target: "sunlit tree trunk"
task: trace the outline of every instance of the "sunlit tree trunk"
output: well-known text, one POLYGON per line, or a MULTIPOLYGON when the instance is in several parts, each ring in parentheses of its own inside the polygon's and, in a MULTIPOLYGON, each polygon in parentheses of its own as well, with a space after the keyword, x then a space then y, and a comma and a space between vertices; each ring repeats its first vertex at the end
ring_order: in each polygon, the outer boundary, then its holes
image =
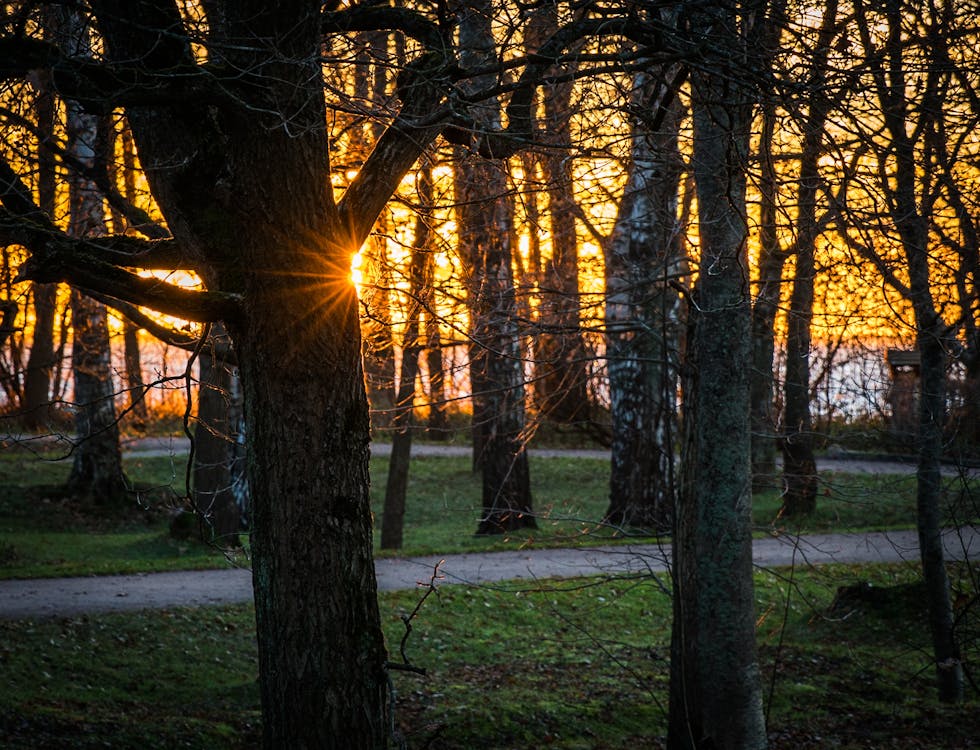
POLYGON ((676 213, 681 166, 678 142, 680 104, 670 89, 650 73, 636 76, 634 99, 643 116, 634 123, 629 177, 605 257, 606 303, 605 311, 607 360, 612 422, 612 452, 609 506, 605 517, 610 524, 647 526, 669 530, 674 498, 673 481, 677 364, 681 333, 679 298, 670 283, 678 278, 682 245, 676 213), (660 118, 661 126, 655 133, 644 123, 660 118))
MULTIPOLYGON (((73 340, 72 363, 74 378, 75 426, 78 443, 75 449, 72 467, 67 484, 68 491, 101 504, 114 505, 125 501, 127 486, 122 467, 118 422, 115 409, 107 313, 105 306, 74 289, 71 298, 73 340)), ((69 234, 75 237, 99 236, 105 234, 103 199, 95 185, 81 174, 70 175, 69 193, 70 199, 69 234)), ((69 102, 67 106, 68 151, 82 164, 90 167, 95 164, 98 139, 98 118, 85 112, 76 104, 69 102)), ((59 23, 59 37, 67 54, 81 57, 90 56, 90 31, 76 11, 63 11, 59 23)))
POLYGON ((750 43, 733 12, 714 7, 692 14, 691 24, 708 53, 708 62, 691 74, 693 124, 692 165, 697 186, 701 273, 690 312, 695 330, 687 348, 697 373, 685 394, 684 419, 688 433, 682 470, 684 478, 674 539, 674 605, 668 747, 720 750, 753 750, 767 747, 759 667, 756 656, 751 524, 751 486, 748 363, 750 359, 750 303, 748 292, 746 239, 745 168, 752 111, 748 91, 738 84, 742 77, 731 61, 743 59, 750 43))
MULTIPOLYGON (((482 474, 482 516, 476 533, 489 534, 536 525, 531 510, 530 476, 525 440, 525 413, 523 376, 510 245, 513 219, 504 164, 466 153, 458 162, 456 170, 457 211, 460 252, 469 273, 469 306, 472 337, 470 375, 473 398, 475 461, 482 474)), ((496 60, 491 24, 493 11, 487 1, 470 2, 460 12, 461 64, 472 69, 496 60)), ((479 117, 490 130, 500 126, 499 104, 491 102, 482 106, 479 117)))

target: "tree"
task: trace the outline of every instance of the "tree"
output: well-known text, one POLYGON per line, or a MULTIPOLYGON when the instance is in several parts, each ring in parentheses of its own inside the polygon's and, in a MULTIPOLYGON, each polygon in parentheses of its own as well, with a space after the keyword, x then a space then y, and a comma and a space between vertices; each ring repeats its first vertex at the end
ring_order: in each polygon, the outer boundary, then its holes
POLYGON ((791 518, 811 513, 816 509, 817 479, 810 407, 810 371, 811 327, 813 317, 816 243, 821 228, 817 215, 817 201, 820 184, 819 160, 822 154, 826 123, 832 103, 827 87, 827 70, 829 51, 838 31, 836 0, 832 0, 825 5, 823 19, 814 50, 806 61, 811 70, 806 84, 810 94, 804 119, 796 210, 795 270, 788 314, 783 432, 782 438, 784 491, 782 512, 791 518))
POLYGON ((938 194, 928 189, 935 178, 930 145, 916 142, 935 130, 942 115, 944 92, 949 89, 951 72, 942 53, 945 34, 934 32, 950 21, 950 8, 931 7, 929 20, 935 35, 926 34, 924 55, 930 62, 918 76, 909 72, 909 57, 915 57, 904 26, 906 8, 900 0, 888 0, 878 15, 859 2, 855 3, 857 29, 884 127, 878 138, 878 159, 887 166, 878 187, 887 199, 888 215, 904 256, 908 279, 907 285, 892 277, 893 283, 910 302, 914 316, 916 348, 921 362, 917 434, 917 524, 939 696, 942 701, 961 701, 963 693, 962 663, 954 634, 949 578, 945 569, 940 504, 942 490, 941 461, 946 404, 946 351, 953 348, 933 290, 929 234, 929 209, 937 204, 938 194), (922 95, 918 107, 913 108, 909 99, 910 90, 922 95), (872 30, 876 22, 884 26, 881 42, 872 30), (911 77, 918 77, 918 89, 910 87, 911 77))
MULTIPOLYGON (((572 128, 572 94, 574 79, 567 74, 574 66, 568 65, 549 72, 549 78, 542 87, 542 120, 540 129, 546 150, 539 155, 546 202, 551 252, 544 262, 539 287, 539 333, 535 347, 535 397, 543 417, 561 423, 573 423, 589 420, 589 400, 587 386, 587 356, 581 330, 578 262, 573 187, 572 128)), ((558 28, 559 0, 548 0, 531 10, 525 29, 525 45, 532 54, 541 43, 552 37, 558 28)))
MULTIPOLYGON (((511 249, 513 215, 504 164, 476 153, 462 153, 456 165, 456 199, 460 252, 468 270, 468 305, 471 331, 470 376, 472 392, 475 464, 483 475, 482 514, 476 534, 492 534, 537 525, 531 510, 530 472, 525 442, 524 380, 517 323, 511 249)), ((492 66, 496 58, 491 3, 479 0, 460 8, 460 64, 475 70, 492 66)), ((492 132, 500 129, 500 105, 492 100, 482 105, 475 116, 481 129, 492 132)), ((491 86, 485 75, 473 81, 474 86, 491 86)))
MULTIPOLYGON (((39 429, 45 425, 49 416, 53 370, 56 363, 54 328, 57 306, 57 284, 34 284, 33 289, 34 324, 32 341, 24 378, 24 392, 21 412, 24 426, 29 429, 39 429)), ((35 106, 39 139, 38 162, 38 204, 49 216, 55 213, 57 176, 54 156, 50 149, 54 136, 56 117, 56 104, 47 75, 38 76, 35 106)), ((48 11, 44 26, 50 36, 52 11, 48 11)))
POLYGON ((673 544, 675 570, 668 747, 674 748, 765 748, 767 744, 759 669, 756 656, 751 546, 751 482, 748 371, 742 364, 750 360, 750 311, 746 251, 745 176, 753 102, 747 72, 766 7, 756 2, 733 9, 713 6, 691 9, 687 23, 701 41, 705 60, 690 73, 693 122, 692 164, 697 187, 700 248, 699 276, 689 311, 692 320, 687 345, 688 388, 685 392, 684 415, 686 436, 682 470, 683 476, 673 544))
MULTIPOLYGON (((126 501, 128 487, 122 468, 122 459, 114 399, 115 389, 112 378, 111 355, 106 306, 74 288, 71 293, 72 330, 72 368, 74 376, 75 423, 77 441, 66 489, 73 495, 84 497, 98 504, 117 505, 126 501)), ((76 173, 69 178, 70 213, 68 235, 83 241, 106 234, 103 198, 97 186, 83 174, 76 173)), ((99 117, 84 111, 76 101, 67 104, 67 151, 83 166, 93 169, 98 158, 104 159, 104 140, 99 137, 99 117)), ((87 59, 91 57, 90 31, 77 12, 65 9, 57 20, 56 33, 62 48, 69 58, 87 59)))
POLYGON ((433 198, 433 189, 430 169, 427 165, 417 172, 419 208, 416 220, 409 271, 408 311, 402 343, 402 352, 393 422, 392 449, 386 486, 380 544, 382 549, 401 548, 412 435, 412 419, 421 351, 420 322, 423 309, 431 309, 431 209, 433 198))
POLYGON ((605 519, 612 524, 670 529, 675 481, 673 477, 677 368, 682 333, 680 299, 671 284, 677 284, 683 252, 677 214, 678 192, 682 166, 678 143, 681 107, 676 88, 684 70, 679 67, 652 69, 636 75, 634 85, 634 120, 629 173, 612 237, 605 245, 606 309, 606 352, 612 424, 612 451, 609 507, 605 519))
POLYGON ((239 546, 239 533, 242 529, 241 487, 243 470, 240 450, 241 394, 230 339, 220 323, 215 323, 197 358, 199 371, 198 409, 194 432, 192 464, 193 508, 197 515, 202 540, 226 547, 239 546))

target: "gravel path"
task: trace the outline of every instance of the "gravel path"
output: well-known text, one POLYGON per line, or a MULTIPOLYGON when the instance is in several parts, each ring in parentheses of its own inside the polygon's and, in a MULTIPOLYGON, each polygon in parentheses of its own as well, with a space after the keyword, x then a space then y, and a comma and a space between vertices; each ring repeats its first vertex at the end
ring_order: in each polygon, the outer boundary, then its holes
MULTIPOLYGON (((132 575, 0 581, 0 619, 77 616, 83 614, 181 606, 200 606, 249 602, 252 596, 250 571, 240 569, 229 569, 132 575)), ((560 585, 560 579, 589 575, 649 574, 666 570, 670 548, 650 545, 531 550, 406 558, 389 558, 376 560, 377 583, 382 590, 410 589, 428 584, 438 563, 437 585, 504 586, 512 591, 531 587, 560 585)), ((755 540, 753 547, 754 564, 762 568, 807 564, 917 561, 918 547, 915 531, 902 531, 885 533, 817 535, 802 537, 771 537, 755 540)), ((945 540, 949 559, 980 559, 980 532, 974 529, 947 532, 945 540)))
MULTIPOLYGON (((132 575, 0 581, 0 618, 17 619, 181 606, 200 606, 246 602, 252 600, 251 573, 243 568, 132 575)), ((438 563, 437 585, 502 585, 514 589, 540 585, 557 585, 555 580, 587 575, 647 574, 666 571, 670 549, 649 543, 627 546, 530 550, 405 558, 388 558, 376 560, 377 583, 382 590, 409 589, 428 584, 438 563)), ((785 536, 757 539, 752 547, 755 565, 766 568, 805 564, 918 561, 918 544, 914 530, 883 533, 819 535, 797 538, 785 536)), ((820 469, 872 474, 908 474, 916 469, 912 463, 839 456, 819 459, 820 469)), ((189 448, 186 438, 145 438, 126 442, 123 449, 131 455, 160 456, 185 454, 189 448)), ((949 559, 980 559, 980 533, 974 529, 947 532, 945 540, 949 559)), ((602 450, 532 449, 531 455, 542 458, 561 456, 607 459, 610 453, 602 450)), ((413 444, 413 455, 466 456, 471 452, 467 446, 413 444)), ((5 445, 30 448, 33 442, 7 436, 5 445)), ((371 448, 376 455, 390 455, 390 444, 376 442, 371 448)), ((950 466, 943 471, 959 473, 960 469, 950 466)), ((63 440, 67 452, 71 441, 63 440)))

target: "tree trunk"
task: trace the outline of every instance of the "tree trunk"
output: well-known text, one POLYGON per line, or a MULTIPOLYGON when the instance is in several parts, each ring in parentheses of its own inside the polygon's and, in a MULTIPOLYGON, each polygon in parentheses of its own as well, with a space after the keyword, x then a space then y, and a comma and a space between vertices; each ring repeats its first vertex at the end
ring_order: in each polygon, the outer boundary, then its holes
POLYGON ((209 343, 199 357, 198 413, 194 434, 194 449, 192 473, 194 510, 199 516, 202 540, 228 547, 239 546, 239 534, 242 528, 242 516, 235 487, 241 471, 235 471, 239 433, 235 417, 239 410, 235 402, 241 398, 236 381, 237 376, 231 363, 231 343, 222 325, 214 324, 209 343))
MULTIPOLYGON (((353 289, 323 289, 333 302, 313 322, 303 299, 309 292, 290 276, 253 276, 247 317, 232 330, 245 390, 249 483, 252 495, 251 538, 265 748, 385 748, 388 729, 386 654, 380 626, 373 562, 368 485, 369 433, 368 407, 361 368, 358 308, 353 289)), ((310 273, 322 273, 323 266, 315 263, 310 273)))
POLYGON ((772 151, 776 122, 775 106, 771 102, 763 105, 762 118, 762 131, 759 142, 761 168, 760 187, 760 257, 758 263, 758 279, 751 320, 752 366, 750 373, 753 490, 769 489, 776 484, 776 418, 774 400, 775 383, 774 378, 775 320, 779 309, 783 270, 787 256, 780 246, 777 231, 777 184, 772 151))
MULTIPOLYGON (((530 477, 525 441, 525 416, 523 376, 511 256, 512 218, 505 165, 474 155, 465 155, 457 166, 456 181, 460 252, 470 272, 468 301, 472 336, 470 375, 473 398, 475 462, 482 473, 482 514, 476 534, 492 534, 537 525, 531 511, 530 477)), ((485 0, 468 4, 460 13, 461 65, 476 68, 496 60, 491 23, 493 11, 485 0)), ((482 125, 492 130, 500 126, 499 104, 489 103, 481 108, 482 125)))
POLYGON ((410 267, 409 313, 406 320, 396 405, 393 420, 392 453, 390 458, 382 520, 380 547, 384 550, 402 547, 404 517, 412 437, 412 420, 416 390, 415 386, 421 350, 420 341, 420 322, 421 312, 428 302, 431 278, 426 275, 431 268, 430 258, 431 208, 433 197, 432 181, 427 167, 418 171, 418 198, 422 207, 416 220, 410 267))
POLYGON ((816 215, 816 198, 821 182, 819 162, 830 103, 825 90, 828 51, 837 33, 837 1, 831 0, 826 6, 811 67, 810 84, 813 91, 804 123, 797 206, 796 264, 787 325, 786 373, 784 391, 783 475, 785 487, 782 512, 793 519, 811 513, 816 509, 817 477, 811 414, 809 370, 811 341, 810 329, 813 317, 816 239, 819 233, 816 215))
POLYGON ((77 443, 66 488, 70 494, 107 506, 121 505, 127 498, 128 486, 123 472, 118 423, 113 401, 115 389, 112 380, 106 307, 73 289, 71 299, 73 336, 72 365, 74 377, 75 428, 77 443))
MULTIPOLYGON (((921 168, 916 162, 915 146, 908 134, 908 110, 903 52, 902 8, 899 0, 892 0, 887 8, 888 33, 884 44, 887 62, 876 78, 885 126, 890 137, 889 159, 894 159, 894 182, 887 185, 892 220, 899 234, 908 266, 909 282, 908 290, 915 317, 916 342, 920 357, 921 388, 916 439, 918 456, 917 479, 917 525, 923 574, 927 592, 927 613, 933 644, 939 699, 954 703, 963 699, 963 671, 954 631, 949 579, 945 568, 940 505, 942 488, 940 463, 945 415, 945 347, 944 323, 936 308, 931 287, 927 217, 920 212, 916 195, 916 180, 921 168)), ((867 18, 859 14, 863 42, 868 43, 867 18)), ((929 105, 923 111, 934 111, 929 105)))
MULTIPOLYGON (((431 440, 447 440, 451 432, 447 412, 447 396, 446 383, 439 318, 435 308, 431 307, 424 312, 426 347, 425 355, 428 372, 429 389, 428 394, 429 409, 426 425, 426 434, 431 440)), ((426 261, 432 264, 431 254, 426 261)))
POLYGON ((126 385, 129 396, 128 408, 133 418, 132 426, 139 432, 145 431, 149 416, 145 399, 146 389, 143 381, 140 345, 139 340, 139 327, 126 319, 123 323, 123 336, 126 385))
MULTIPOLYGON (((535 394, 539 410, 546 419, 566 424, 589 420, 588 378, 586 348, 581 332, 577 253, 571 150, 571 105, 572 81, 551 82, 542 87, 542 106, 544 117, 541 130, 551 149, 540 157, 546 196, 551 253, 543 263, 539 289, 539 323, 542 330, 536 339, 535 354, 535 394)), ((558 0, 548 0, 530 15, 525 30, 525 45, 531 54, 558 29, 558 0)), ((570 73, 570 65, 554 71, 558 75, 570 73)))
MULTIPOLYGON (((104 305, 73 289, 71 300, 73 337, 72 362, 74 377, 75 424, 78 443, 75 449, 72 468, 66 485, 71 494, 87 498, 98 504, 117 505, 126 501, 128 489, 122 466, 118 423, 115 410, 107 313, 104 305)), ((74 237, 91 237, 105 234, 103 199, 94 183, 77 173, 70 177, 69 191, 70 207, 69 234, 74 237)), ((92 167, 96 161, 96 145, 98 141, 98 118, 82 111, 79 105, 69 101, 67 108, 68 151, 85 166, 92 167)), ((76 11, 64 10, 61 15, 58 34, 68 56, 91 56, 90 31, 76 11)))
MULTIPOLYGON (((50 416, 52 375, 56 360, 54 328, 57 305, 57 284, 33 284, 34 319, 33 336, 24 376, 24 386, 21 418, 26 429, 35 430, 44 428, 50 416)), ((49 87, 48 76, 40 75, 41 83, 36 100, 37 123, 41 141, 38 150, 38 189, 39 207, 49 216, 55 215, 57 177, 54 156, 50 148, 53 141, 56 113, 54 96, 49 87)), ((52 17, 52 12, 46 11, 45 19, 52 17)))
POLYGON ((677 202, 681 165, 677 142, 680 106, 667 88, 654 82, 654 75, 639 74, 634 83, 636 105, 644 111, 646 120, 654 120, 662 106, 665 110, 660 131, 652 134, 639 120, 633 126, 630 174, 605 259, 606 291, 606 343, 612 426, 612 457, 610 479, 610 501, 605 521, 616 526, 646 526, 661 530, 670 529, 674 495, 673 481, 677 364, 680 334, 679 298, 668 283, 680 273, 680 232, 677 223, 677 202))
POLYGON ((693 392, 685 394, 685 425, 691 436, 682 472, 688 481, 683 489, 674 539, 675 605, 671 668, 671 695, 668 744, 671 748, 751 750, 767 747, 760 678, 756 655, 751 526, 751 486, 748 364, 750 355, 750 303, 748 297, 744 166, 746 162, 751 105, 738 72, 727 68, 728 56, 746 41, 735 32, 735 19, 724 10, 712 9, 695 14, 693 23, 709 43, 711 65, 692 74, 693 140, 693 169, 697 185, 701 255, 696 304, 690 313, 696 317, 694 338, 687 343, 698 368, 693 392))

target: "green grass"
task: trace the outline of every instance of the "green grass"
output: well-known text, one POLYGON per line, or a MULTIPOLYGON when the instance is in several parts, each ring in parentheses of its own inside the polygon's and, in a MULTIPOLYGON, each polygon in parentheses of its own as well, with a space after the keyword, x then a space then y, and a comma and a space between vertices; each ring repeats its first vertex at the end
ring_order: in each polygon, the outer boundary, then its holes
MULTIPOLYGON (((660 748, 666 720, 670 603, 654 579, 640 578, 566 581, 551 589, 477 589, 446 585, 423 604, 407 646, 407 657, 428 674, 393 673, 397 722, 412 748, 660 748)), ((0 623, 0 744, 7 748, 184 747, 237 750, 258 744, 259 723, 255 638, 252 609, 245 606, 0 623)), ((974 692, 963 707, 942 706, 934 700, 926 630, 913 566, 831 567, 757 576, 760 657, 770 715, 772 748, 966 748, 980 736, 980 705, 974 692), (867 602, 836 599, 838 587, 870 580, 880 595, 867 602)), ((403 631, 400 616, 413 610, 421 592, 383 594, 382 611, 390 645, 399 643, 403 631)))
MULTIPOLYGON (((70 466, 68 459, 58 461, 21 451, 0 452, 0 578, 76 575, 216 567, 226 564, 223 551, 203 544, 171 539, 167 524, 184 491, 185 456, 127 459, 126 472, 135 485, 144 488, 124 512, 79 506, 58 496, 57 486, 66 479, 70 466)), ((474 537, 480 510, 480 480, 471 471, 469 458, 420 456, 413 458, 409 479, 403 548, 397 552, 377 550, 378 554, 423 555, 621 541, 622 535, 600 523, 608 502, 608 460, 584 458, 532 458, 533 505, 539 514, 538 528, 498 537, 474 537)), ((754 521, 758 531, 828 532, 912 527, 915 517, 914 477, 910 477, 823 473, 817 512, 799 524, 779 518, 780 499, 776 491, 761 492, 754 499, 754 521)), ((372 502, 376 524, 380 528, 388 458, 377 456, 372 459, 372 502)), ((976 508, 959 503, 958 520, 977 517, 976 508)), ((949 479, 950 504, 960 499, 960 485, 949 479)))

